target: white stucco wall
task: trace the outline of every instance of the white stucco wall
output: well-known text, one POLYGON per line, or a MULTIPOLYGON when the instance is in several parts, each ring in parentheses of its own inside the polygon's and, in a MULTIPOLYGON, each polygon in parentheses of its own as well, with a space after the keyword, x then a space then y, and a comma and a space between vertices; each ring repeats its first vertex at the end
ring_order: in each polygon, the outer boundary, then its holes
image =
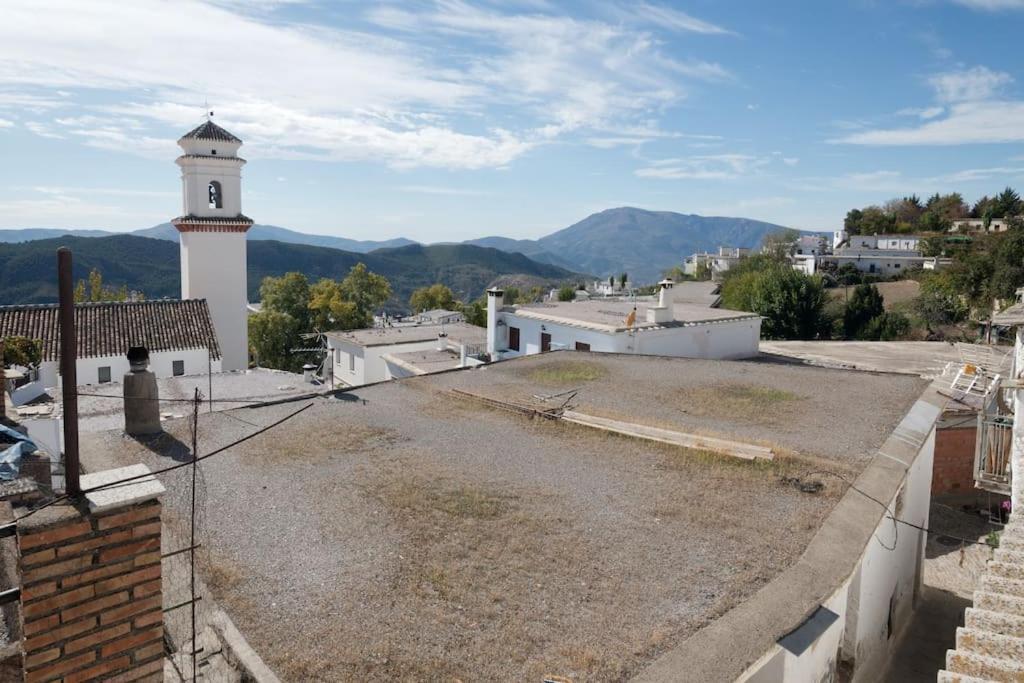
POLYGON ((391 354, 428 350, 436 347, 437 339, 409 343, 375 346, 362 346, 337 339, 329 338, 328 347, 332 352, 335 379, 352 387, 387 380, 393 378, 388 369, 388 365, 383 356, 391 354), (354 358, 354 369, 350 370, 350 358, 354 358))
POLYGON ((224 371, 243 370, 248 367, 248 338, 246 238, 243 232, 182 232, 180 238, 182 299, 206 299, 223 357, 224 371))
MULTIPOLYGON (((810 683, 833 680, 837 663, 840 659, 853 662, 853 683, 878 681, 888 662, 890 652, 909 622, 921 586, 925 545, 925 533, 904 524, 894 527, 893 521, 886 514, 880 521, 850 577, 822 604, 840 616, 807 650, 797 657, 776 644, 737 680, 749 683, 803 682, 810 683), (892 629, 889 628, 891 599, 892 603, 892 629)), ((935 433, 933 428, 916 456, 898 493, 887 503, 899 519, 927 528, 928 524, 935 433)))
POLYGON ((591 352, 635 353, 639 354, 712 359, 733 359, 754 357, 758 354, 760 327, 760 318, 755 318, 637 332, 607 333, 548 322, 542 322, 510 313, 500 313, 499 318, 507 324, 499 327, 501 348, 508 348, 508 328, 517 327, 520 331, 520 352, 508 351, 501 353, 502 358, 541 353, 541 333, 550 333, 553 348, 574 349, 576 342, 589 343, 591 352))
MULTIPOLYGON (((214 359, 208 366, 208 357, 205 348, 179 351, 151 352, 149 369, 159 378, 173 377, 173 361, 180 360, 184 361, 186 375, 206 375, 209 368, 214 374, 222 371, 221 360, 214 359)), ((130 370, 126 356, 116 356, 89 358, 79 358, 76 364, 77 378, 78 385, 99 384, 99 368, 104 367, 111 367, 111 382, 121 382, 123 375, 130 370)))

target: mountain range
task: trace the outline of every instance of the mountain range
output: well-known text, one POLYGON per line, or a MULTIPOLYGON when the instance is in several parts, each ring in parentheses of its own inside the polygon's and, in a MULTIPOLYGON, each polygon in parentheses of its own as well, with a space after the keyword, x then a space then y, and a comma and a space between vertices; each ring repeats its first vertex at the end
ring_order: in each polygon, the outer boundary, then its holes
MULTIPOLYGON (((250 301, 259 301, 259 285, 265 276, 278 276, 291 271, 302 271, 312 283, 323 277, 340 279, 357 263, 362 262, 372 271, 384 275, 391 283, 394 295, 389 308, 397 311, 404 310, 414 289, 440 282, 450 287, 459 299, 468 300, 481 296, 490 282, 509 276, 551 286, 580 279, 579 275, 554 265, 536 262, 522 255, 473 245, 410 245, 361 254, 332 248, 267 240, 254 240, 248 244, 248 291, 250 301)), ((72 248, 75 280, 85 278, 93 267, 101 272, 105 285, 123 286, 142 291, 149 299, 180 296, 179 247, 168 240, 122 234, 100 237, 65 236, 13 244, 0 244, 0 304, 55 302, 57 297, 56 250, 60 245, 72 248)))
MULTIPOLYGON (((621 207, 596 213, 570 226, 535 240, 491 236, 467 241, 460 244, 489 248, 526 256, 532 261, 556 266, 570 271, 604 277, 627 272, 634 283, 655 282, 665 270, 680 264, 685 257, 695 252, 715 249, 719 246, 754 247, 760 245, 766 235, 782 230, 783 226, 745 218, 713 217, 621 207)), ((256 224, 248 231, 248 239, 253 243, 271 240, 283 243, 331 248, 361 254, 419 244, 406 238, 377 241, 362 241, 338 237, 303 233, 276 226, 256 224)), ((17 229, 0 231, 0 243, 22 242, 53 238, 67 234, 84 237, 125 235, 101 230, 17 229)), ((168 222, 128 234, 177 242, 177 232, 168 222)))

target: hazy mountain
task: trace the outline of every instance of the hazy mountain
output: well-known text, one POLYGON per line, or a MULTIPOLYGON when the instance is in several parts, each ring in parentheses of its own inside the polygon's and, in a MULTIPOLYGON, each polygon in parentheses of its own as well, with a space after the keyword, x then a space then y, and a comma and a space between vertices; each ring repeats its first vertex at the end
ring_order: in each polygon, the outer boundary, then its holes
POLYGON ((658 212, 629 207, 622 207, 596 213, 573 225, 535 241, 515 240, 515 249, 537 260, 544 260, 538 254, 556 254, 559 263, 574 270, 604 277, 626 271, 634 283, 655 282, 663 271, 681 263, 685 257, 699 251, 716 250, 718 246, 758 247, 766 235, 782 230, 783 226, 744 218, 708 217, 662 211, 658 212))
POLYGON ((98 237, 116 234, 109 231, 93 229, 71 229, 49 228, 28 228, 26 229, 0 229, 0 243, 15 243, 49 239, 69 234, 80 237, 98 237))
POLYGON ((548 263, 571 269, 576 269, 575 265, 558 255, 545 250, 539 242, 534 240, 520 240, 498 236, 490 236, 466 241, 462 243, 498 249, 504 251, 526 255, 532 260, 544 263, 548 263))
MULTIPOLYGON (((576 274, 552 265, 535 262, 522 255, 471 245, 413 245, 363 254, 324 247, 257 240, 248 243, 248 283, 250 300, 257 301, 260 282, 266 276, 277 276, 290 271, 302 271, 312 282, 322 277, 341 278, 357 263, 362 261, 371 270, 387 277, 394 289, 393 309, 405 308, 413 289, 438 282, 446 284, 462 299, 479 298, 490 283, 501 276, 516 275, 541 279, 553 285, 568 279, 577 279, 576 274)), ((140 290, 149 298, 180 297, 179 246, 170 241, 126 234, 95 238, 72 236, 14 244, 0 244, 0 304, 54 302, 57 294, 55 249, 67 245, 74 252, 74 279, 85 278, 93 267, 102 271, 105 284, 140 290)))
MULTIPOLYGON (((273 240, 288 243, 327 247, 360 253, 366 253, 375 249, 399 247, 417 243, 404 237, 380 241, 364 241, 338 237, 303 233, 272 225, 255 224, 247 233, 247 239, 251 241, 273 240)), ((149 228, 133 231, 134 235, 178 242, 178 232, 169 222, 149 228)))

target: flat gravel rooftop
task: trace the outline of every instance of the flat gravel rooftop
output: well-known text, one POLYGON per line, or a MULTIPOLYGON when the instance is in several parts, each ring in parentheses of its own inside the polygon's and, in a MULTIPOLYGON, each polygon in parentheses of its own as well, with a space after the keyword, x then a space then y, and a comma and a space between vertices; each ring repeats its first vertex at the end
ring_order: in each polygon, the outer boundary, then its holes
MULTIPOLYGON (((881 443, 926 385, 922 380, 764 363, 711 362, 559 352, 472 369, 363 387, 329 398, 206 414, 199 417, 200 454, 232 442, 309 402, 313 406, 283 425, 201 463, 202 575, 247 640, 283 680, 538 680, 552 674, 579 680, 623 680, 749 596, 796 560, 843 490, 832 480, 817 494, 803 493, 781 479, 819 465, 822 457, 846 473, 881 443), (450 394, 450 388, 514 397, 559 391, 581 385, 578 408, 779 443, 798 453, 756 463, 651 443, 491 408, 450 394), (740 414, 772 400, 797 406, 775 416, 740 414), (692 392, 724 387, 733 404, 715 405, 692 392), (763 386, 797 395, 759 394, 742 388, 763 386)), ((182 460, 189 437, 187 420, 174 420, 163 438, 143 444, 113 431, 83 435, 83 457, 87 468, 143 461, 155 469, 182 460)), ((189 467, 159 477, 167 487, 165 524, 187 519, 189 467)))

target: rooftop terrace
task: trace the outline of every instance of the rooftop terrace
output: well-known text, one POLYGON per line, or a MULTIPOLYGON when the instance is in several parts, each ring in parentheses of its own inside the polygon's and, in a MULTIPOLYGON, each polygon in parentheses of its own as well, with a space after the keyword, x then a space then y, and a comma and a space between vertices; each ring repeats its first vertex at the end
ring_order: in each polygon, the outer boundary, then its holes
POLYGON ((556 302, 509 307, 502 309, 515 315, 547 322, 558 323, 606 332, 627 331, 626 318, 636 305, 637 311, 635 328, 639 330, 740 319, 755 318, 756 314, 711 307, 695 303, 675 303, 673 307, 674 320, 666 323, 649 323, 646 319, 646 310, 657 303, 653 301, 605 300, 595 299, 590 301, 556 302))
POLYGON ((443 324, 404 325, 376 328, 371 328, 341 332, 328 332, 327 336, 335 340, 351 343, 361 346, 380 346, 436 340, 441 333, 447 334, 450 341, 469 345, 486 343, 486 329, 465 323, 443 324))
MULTIPOLYGON (((312 407, 277 428, 202 463, 206 555, 201 572, 249 642, 284 680, 538 680, 548 674, 580 680, 616 680, 629 677, 767 584, 799 556, 841 493, 832 480, 817 494, 802 493, 781 478, 822 466, 854 474, 883 442, 927 384, 919 379, 771 363, 707 361, 562 352, 522 358, 476 369, 384 383, 312 401, 312 407), (776 445, 775 460, 751 462, 618 436, 559 421, 536 420, 453 395, 452 388, 509 401, 577 389, 576 408, 639 422, 776 445)), ((144 445, 114 432, 83 435, 85 465, 144 462, 155 468, 172 463, 188 440, 186 420, 167 422, 168 436, 144 445)), ((200 415, 200 451, 208 453, 298 408, 289 404, 200 415)), ((168 521, 186 511, 188 468, 162 475, 168 521)))

